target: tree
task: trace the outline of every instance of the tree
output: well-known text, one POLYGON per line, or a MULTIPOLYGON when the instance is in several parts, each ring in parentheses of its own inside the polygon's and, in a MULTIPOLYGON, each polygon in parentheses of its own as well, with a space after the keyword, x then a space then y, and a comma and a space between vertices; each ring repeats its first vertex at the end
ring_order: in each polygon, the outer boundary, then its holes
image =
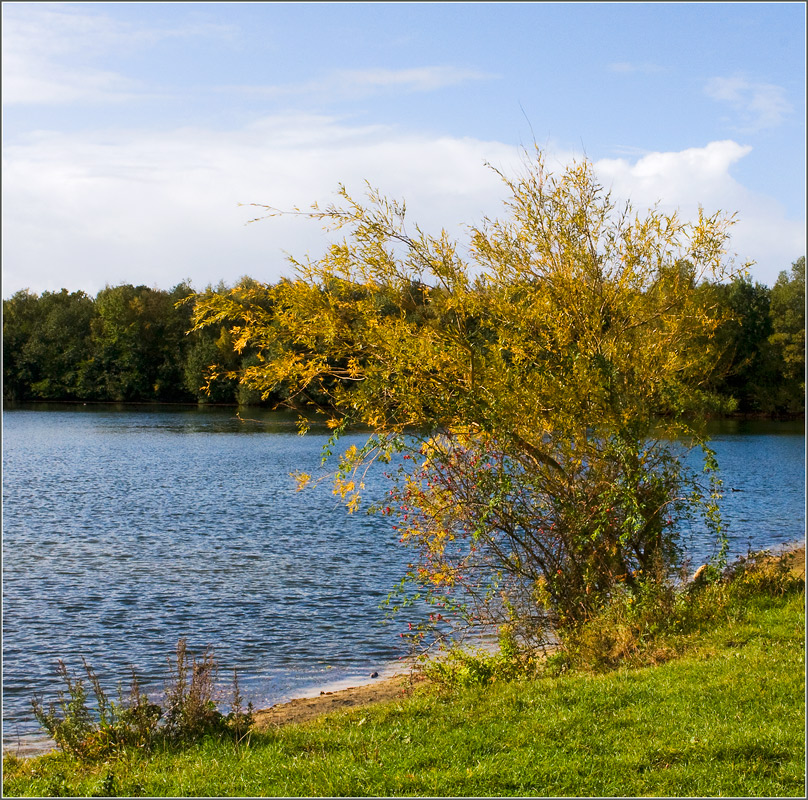
POLYGON ((83 390, 83 372, 91 355, 90 330, 95 313, 93 300, 81 291, 69 293, 65 288, 58 292, 43 292, 40 296, 24 291, 16 293, 10 300, 4 302, 4 374, 6 394, 11 399, 75 399, 81 397, 83 390))
POLYGON ((200 403, 232 403, 236 391, 237 379, 224 377, 209 380, 209 372, 212 365, 224 365, 225 370, 235 369, 238 357, 233 350, 232 339, 228 330, 222 327, 218 330, 208 329, 195 332, 192 342, 188 350, 183 368, 184 386, 200 403))
POLYGON ((3 301, 3 390, 4 400, 17 401, 25 400, 30 394, 30 386, 34 378, 31 373, 32 366, 23 355, 23 349, 30 338, 37 323, 39 296, 27 290, 20 290, 9 299, 3 301))
POLYGON ((698 503, 710 505, 695 476, 686 472, 673 438, 703 443, 699 422, 713 400, 706 387, 716 358, 709 345, 720 321, 695 290, 700 282, 722 277, 730 220, 716 213, 690 224, 654 209, 642 217, 616 205, 596 182, 589 163, 572 165, 558 178, 547 173, 540 155, 516 181, 502 176, 511 193, 507 218, 472 227, 467 257, 444 231, 435 237, 405 226, 405 207, 371 190, 367 206, 340 190, 343 205, 312 209, 310 216, 349 233, 316 261, 294 261, 298 278, 245 293, 198 296, 194 314, 196 326, 230 324, 237 347, 252 347, 260 359, 241 379, 266 395, 283 387, 290 398, 319 397, 337 434, 355 422, 373 430, 364 449, 350 448, 341 456, 334 489, 354 508, 363 487, 362 472, 375 460, 394 462, 392 500, 384 510, 397 516, 401 537, 417 554, 409 577, 435 602, 450 607, 459 622, 507 622, 524 638, 543 638, 550 624, 575 627, 607 602, 614 592, 667 581, 678 560, 676 523, 698 503))
POLYGON ((790 272, 782 271, 771 291, 771 323, 773 331, 769 340, 782 359, 785 384, 783 395, 783 404, 788 411, 797 412, 804 410, 805 377, 805 257, 803 256, 793 263, 790 272))
MULTIPOLYGON (((249 346, 240 340, 234 342, 234 335, 226 325, 209 325, 205 327, 197 327, 190 332, 192 342, 189 348, 184 368, 185 388, 197 396, 198 401, 226 403, 236 402, 240 405, 258 405, 261 400, 261 393, 240 380, 245 371, 259 362, 249 346)), ((192 299, 199 305, 205 304, 207 298, 228 296, 231 306, 230 317, 237 315, 239 309, 250 307, 265 314, 270 313, 273 303, 272 292, 248 276, 243 276, 231 291, 222 282, 215 290, 210 286, 201 294, 188 296, 183 304, 190 311, 192 299)), ((282 399, 271 392, 265 399, 277 400, 282 399)))
POLYGON ((715 338, 715 347, 721 351, 723 368, 716 372, 715 390, 732 401, 734 410, 744 413, 770 413, 775 410, 778 385, 781 380, 781 364, 769 341, 772 330, 770 311, 770 289, 742 274, 726 284, 706 284, 700 288, 707 301, 722 310, 722 321, 715 338))
POLYGON ((97 313, 92 326, 93 358, 87 370, 88 395, 95 399, 109 399, 118 401, 189 400, 189 394, 184 390, 183 367, 188 340, 185 333, 190 325, 190 311, 181 301, 193 292, 184 282, 168 292, 141 286, 136 287, 128 284, 105 288, 98 293, 95 303, 97 313))

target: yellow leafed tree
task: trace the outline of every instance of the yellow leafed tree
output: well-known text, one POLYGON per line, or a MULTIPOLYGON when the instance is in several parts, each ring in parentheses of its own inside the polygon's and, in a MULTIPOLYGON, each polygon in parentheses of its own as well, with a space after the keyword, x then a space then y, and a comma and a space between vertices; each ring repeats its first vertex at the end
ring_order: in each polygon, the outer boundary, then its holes
POLYGON ((398 475, 388 513, 394 514, 403 540, 419 553, 411 577, 465 621, 508 622, 524 637, 541 638, 549 625, 576 625, 605 603, 617 585, 635 589, 647 581, 667 581, 678 560, 677 523, 700 506, 718 532, 720 527, 709 495, 683 466, 680 442, 703 443, 699 426, 713 399, 704 388, 714 363, 709 343, 720 316, 701 302, 695 288, 704 280, 720 280, 728 269, 727 248, 731 219, 716 213, 689 223, 655 208, 642 215, 618 206, 595 180, 590 163, 573 164, 558 177, 547 173, 540 153, 515 180, 502 176, 511 193, 503 217, 473 226, 464 250, 444 232, 435 236, 407 226, 404 207, 372 190, 362 204, 341 189, 339 204, 307 214, 346 235, 319 259, 293 263, 297 275, 274 286, 253 285, 196 297, 195 325, 230 324, 234 341, 261 354, 242 379, 266 395, 283 387, 291 404, 323 409, 337 433, 356 422, 372 428, 367 447, 344 454, 336 474, 338 492, 355 508, 359 472, 375 459, 396 457, 398 475))

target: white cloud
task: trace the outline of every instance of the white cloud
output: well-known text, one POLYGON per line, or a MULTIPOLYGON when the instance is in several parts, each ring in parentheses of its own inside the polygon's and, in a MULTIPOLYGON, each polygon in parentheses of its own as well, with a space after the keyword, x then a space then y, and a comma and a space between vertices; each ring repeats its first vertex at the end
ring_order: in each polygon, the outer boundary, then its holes
POLYGON ((751 152, 753 148, 728 140, 713 142, 704 147, 674 152, 655 152, 646 154, 633 163, 625 159, 604 159, 595 163, 598 176, 617 198, 630 199, 635 208, 649 207, 659 202, 661 210, 669 211, 678 210, 684 219, 696 219, 700 205, 708 214, 720 210, 727 214, 737 214, 737 221, 732 232, 732 250, 738 253, 740 263, 749 260, 757 262, 752 271, 757 280, 772 285, 780 270, 785 268, 805 250, 805 221, 788 219, 782 205, 773 198, 749 191, 730 174, 732 166, 751 152))
POLYGON ((316 223, 288 217, 245 227, 256 209, 240 208, 239 203, 259 202, 287 209, 331 202, 340 181, 356 194, 363 193, 365 179, 391 196, 405 198, 415 220, 425 221, 427 228, 454 227, 495 211, 502 192, 498 178, 483 165, 486 160, 505 166, 519 158, 516 148, 477 140, 408 136, 377 126, 349 127, 327 117, 283 116, 231 132, 184 129, 161 135, 129 131, 71 135, 43 134, 26 145, 8 146, 4 166, 4 295, 27 286, 39 291, 64 286, 95 291, 107 282, 142 282, 166 286, 189 276, 197 286, 250 274, 269 281, 288 271, 282 251, 317 254, 327 242, 316 223))
POLYGON ((219 92, 235 92, 266 97, 290 97, 330 101, 364 98, 386 92, 428 92, 473 81, 492 79, 498 77, 487 73, 450 66, 425 66, 398 70, 378 68, 359 70, 335 70, 314 80, 298 83, 274 85, 258 85, 218 86, 215 90, 219 92))
MULTIPOLYGON (((26 5, 19 9, 7 4, 3 8, 3 87, 2 100, 4 105, 68 105, 78 103, 116 103, 153 93, 153 88, 115 71, 96 67, 95 62, 116 54, 149 47, 163 40, 205 37, 231 38, 236 35, 236 28, 226 25, 192 24, 171 28, 134 26, 97 13, 85 13, 79 8, 56 4, 26 5)), ((253 94, 269 97, 289 97, 340 100, 371 96, 386 91, 425 92, 496 77, 479 71, 447 65, 429 65, 403 69, 376 68, 332 71, 315 80, 291 84, 229 86, 215 87, 214 91, 253 94)))
MULTIPOLYGON (((119 131, 73 134, 39 134, 24 145, 7 146, 4 162, 3 295, 28 286, 36 291, 65 287, 95 292, 106 283, 145 283, 166 288, 188 277, 198 287, 247 274, 261 280, 274 280, 290 271, 282 252, 318 256, 328 239, 314 222, 288 216, 245 226, 259 212, 238 203, 263 203, 287 209, 331 202, 340 181, 354 194, 362 195, 365 179, 389 196, 406 200, 412 221, 435 233, 442 227, 462 238, 462 225, 499 214, 506 190, 497 175, 483 165, 487 160, 508 174, 519 171, 523 156, 514 146, 468 138, 415 136, 380 126, 351 126, 327 116, 274 116, 237 131, 216 131, 188 128, 166 133, 119 131)), ((635 206, 650 205, 660 198, 694 215, 699 201, 709 210, 741 211, 734 243, 742 258, 764 260, 770 271, 755 276, 769 283, 803 251, 804 224, 787 220, 782 209, 770 199, 750 192, 733 180, 729 169, 750 150, 734 142, 718 142, 675 153, 650 153, 637 160, 613 159, 596 162, 598 175, 618 196, 631 197, 635 206)), ((567 160, 568 155, 555 150, 548 153, 548 165, 567 160)))
POLYGON ((741 77, 716 77, 709 80, 704 89, 706 95, 713 99, 729 104, 740 116, 740 131, 755 132, 779 126, 793 109, 792 105, 787 101, 785 88, 776 85, 759 82, 753 82, 741 77))
POLYGON ((140 84, 114 72, 87 68, 80 69, 70 68, 59 69, 42 58, 13 50, 3 55, 3 105, 65 105, 81 102, 97 103, 102 102, 122 102, 130 99, 143 88, 140 84))
POLYGON ((492 76, 477 71, 448 66, 429 66, 424 67, 394 70, 388 69, 344 70, 336 72, 333 81, 357 87, 378 88, 396 87, 411 91, 430 91, 467 82, 471 80, 481 80, 492 76))
POLYGON ((604 181, 612 185, 616 194, 631 197, 634 203, 648 205, 664 200, 666 206, 693 205, 694 202, 709 206, 738 192, 740 188, 730 174, 730 167, 753 149, 728 140, 713 142, 702 148, 691 148, 676 152, 657 152, 647 153, 632 163, 625 159, 604 159, 597 162, 597 171, 604 181))
POLYGON ((84 13, 78 8, 63 4, 3 4, 3 85, 2 100, 4 105, 65 105, 79 102, 90 103, 120 102, 143 94, 148 87, 115 71, 95 67, 93 62, 99 58, 152 45, 160 40, 204 36, 231 36, 233 31, 232 27, 194 24, 173 28, 137 27, 125 24, 98 13, 84 13))
POLYGON ((85 64, 80 66, 68 62, 85 47, 84 56, 110 38, 112 30, 102 17, 89 17, 45 9, 31 15, 18 18, 4 8, 3 31, 3 104, 54 104, 61 105, 81 100, 97 101, 102 99, 119 100, 126 99, 137 84, 109 70, 99 70, 85 64))

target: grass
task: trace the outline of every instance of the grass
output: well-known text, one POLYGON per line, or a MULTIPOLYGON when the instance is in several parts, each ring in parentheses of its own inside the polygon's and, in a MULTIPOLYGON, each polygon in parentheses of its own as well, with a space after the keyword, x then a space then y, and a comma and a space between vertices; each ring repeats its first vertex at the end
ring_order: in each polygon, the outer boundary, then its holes
POLYGON ((688 635, 681 656, 656 666, 618 669, 599 674, 572 673, 499 683, 487 687, 424 692, 394 703, 335 714, 310 723, 252 735, 248 745, 210 738, 184 749, 142 755, 131 750, 108 762, 84 763, 59 752, 30 760, 4 759, 4 796, 106 795, 141 796, 589 796, 805 796, 804 591, 778 597, 760 593, 731 604, 722 616, 688 635))

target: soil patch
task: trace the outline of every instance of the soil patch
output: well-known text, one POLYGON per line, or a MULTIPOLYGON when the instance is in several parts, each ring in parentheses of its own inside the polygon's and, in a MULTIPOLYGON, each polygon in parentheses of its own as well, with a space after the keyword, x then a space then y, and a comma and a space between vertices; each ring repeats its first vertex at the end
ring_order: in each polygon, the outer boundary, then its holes
POLYGON ((393 701, 411 694, 414 686, 423 681, 422 676, 396 675, 392 677, 376 680, 373 683, 332 692, 323 692, 317 697, 296 699, 254 712, 254 727, 258 732, 287 724, 305 722, 334 711, 393 701))

